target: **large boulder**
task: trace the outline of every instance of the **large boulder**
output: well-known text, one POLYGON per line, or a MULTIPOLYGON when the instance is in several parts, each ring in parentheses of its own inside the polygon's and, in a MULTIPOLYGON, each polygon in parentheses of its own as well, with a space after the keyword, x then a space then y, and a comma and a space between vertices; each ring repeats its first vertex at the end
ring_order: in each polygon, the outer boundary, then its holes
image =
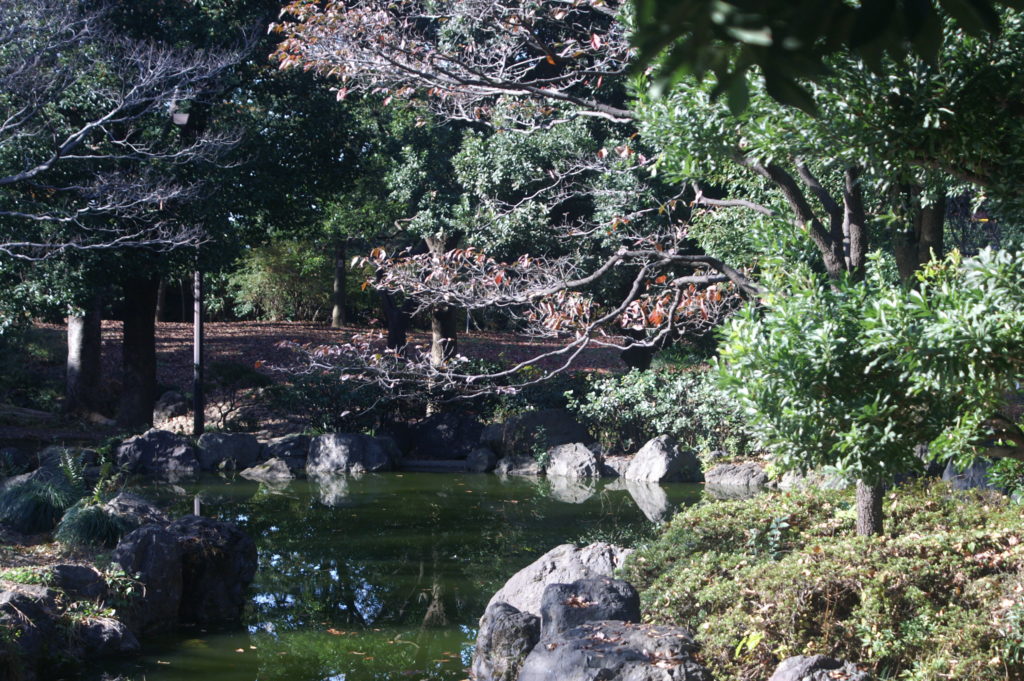
POLYGON ((156 506, 144 498, 129 492, 121 492, 103 504, 103 508, 108 514, 118 517, 136 527, 148 524, 155 524, 166 525, 169 521, 168 516, 156 506))
POLYGON ((535 615, 521 611, 506 603, 494 603, 488 607, 480 621, 476 645, 471 667, 472 677, 478 681, 516 681, 521 667, 527 656, 538 642, 540 635, 540 619, 535 615))
POLYGON ((58 623, 59 615, 56 592, 42 586, 28 585, 11 585, 0 593, 0 633, 4 634, 4 645, 0 646, 0 671, 9 673, 4 678, 18 679, 22 681, 33 681, 39 672, 51 672, 49 662, 59 658, 61 651, 58 623))
MULTIPOLYGON (((512 417, 501 428, 500 442, 484 441, 483 444, 489 444, 501 456, 516 456, 527 455, 535 451, 546 451, 559 445, 592 441, 585 427, 577 421, 571 413, 563 409, 544 409, 528 412, 512 417)), ((484 434, 488 440, 492 440, 495 436, 493 430, 484 434)))
POLYGON ((74 632, 74 639, 82 654, 87 657, 99 657, 137 653, 140 649, 140 644, 135 636, 124 623, 116 619, 107 617, 94 617, 77 622, 74 632))
POLYGON ((600 458, 582 443, 572 443, 554 447, 548 450, 548 460, 545 473, 549 476, 558 476, 577 479, 582 478, 595 478, 601 476, 601 465, 600 458))
POLYGON ((240 621, 247 601, 247 590, 254 577, 257 566, 257 553, 254 541, 236 525, 209 518, 191 515, 176 520, 168 526, 168 530, 175 535, 181 551, 182 598, 178 614, 182 622, 203 625, 234 623, 240 621))
POLYGON ((668 435, 662 435, 648 442, 636 453, 622 476, 627 479, 651 482, 703 482, 700 461, 693 452, 680 449, 674 439, 668 435))
POLYGON ((838 678, 847 681, 871 681, 871 675, 858 669, 855 665, 821 655, 791 657, 782 661, 768 681, 833 681, 838 678))
POLYGON ((379 438, 358 434, 327 434, 314 438, 311 443, 306 469, 310 475, 333 475, 369 472, 389 471, 394 468, 400 454, 393 440, 389 438, 379 438))
POLYGON ((182 550, 176 534, 159 525, 151 524, 141 527, 124 536, 114 550, 112 557, 128 575, 136 576, 143 586, 133 601, 118 617, 129 623, 132 629, 141 633, 154 633, 170 631, 176 629, 182 596, 182 550))
POLYGON ((493 471, 497 465, 498 459, 496 455, 490 447, 481 446, 474 449, 467 455, 466 462, 466 470, 470 472, 485 473, 493 471))
POLYGON ((479 444, 484 425, 473 416, 460 411, 450 411, 432 415, 412 427, 410 457, 422 459, 465 459, 479 444))
POLYGON ((276 458, 284 461, 292 472, 305 470, 309 452, 311 439, 308 435, 296 434, 291 434, 268 441, 263 448, 263 458, 268 459, 276 458))
POLYGON ((996 489, 987 476, 992 464, 991 460, 984 459, 977 459, 968 467, 962 470, 958 469, 953 462, 949 462, 942 474, 942 480, 949 482, 952 488, 956 490, 981 489, 996 489))
POLYGON ((488 605, 504 601, 515 608, 540 616, 543 590, 550 584, 575 582, 581 579, 596 577, 610 577, 633 550, 601 542, 581 547, 565 544, 555 547, 515 574, 491 598, 488 605))
POLYGON ((199 464, 203 471, 211 471, 223 467, 232 470, 239 470, 250 467, 258 463, 261 457, 262 449, 261 445, 253 435, 245 433, 204 433, 197 442, 199 464))
POLYGON ((50 585, 66 594, 74 600, 85 600, 96 601, 104 599, 107 594, 107 583, 101 574, 91 567, 82 565, 66 564, 53 566, 50 570, 50 585))
POLYGON ((287 482, 295 477, 288 465, 284 460, 277 458, 272 458, 262 463, 252 467, 242 470, 240 474, 243 478, 257 481, 270 482, 287 482))
POLYGON ((715 498, 746 498, 762 491, 768 486, 768 476, 763 467, 755 462, 745 462, 737 464, 731 463, 717 464, 705 472, 705 490, 715 498))
POLYGON ((639 623, 641 615, 639 594, 629 582, 608 577, 598 577, 578 580, 570 584, 549 584, 543 592, 541 607, 541 638, 546 640, 585 623, 606 620, 616 620, 639 623))
POLYGON ((612 621, 587 623, 561 633, 536 645, 525 660, 517 681, 667 681, 711 681, 711 674, 693 658, 698 647, 687 631, 679 628, 612 621))
POLYGON ((127 439, 118 447, 117 458, 117 465, 129 473, 145 474, 167 479, 172 481, 193 476, 200 471, 195 449, 184 436, 157 429, 151 429, 144 434, 127 439))

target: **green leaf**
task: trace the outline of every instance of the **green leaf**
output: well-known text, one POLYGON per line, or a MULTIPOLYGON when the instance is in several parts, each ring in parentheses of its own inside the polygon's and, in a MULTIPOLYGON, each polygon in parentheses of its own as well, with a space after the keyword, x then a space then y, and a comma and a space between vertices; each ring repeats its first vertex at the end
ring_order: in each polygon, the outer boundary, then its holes
POLYGON ((983 0, 939 0, 942 5, 956 20, 967 33, 977 36, 981 36, 988 32, 998 32, 1000 23, 998 15, 989 1, 983 0))

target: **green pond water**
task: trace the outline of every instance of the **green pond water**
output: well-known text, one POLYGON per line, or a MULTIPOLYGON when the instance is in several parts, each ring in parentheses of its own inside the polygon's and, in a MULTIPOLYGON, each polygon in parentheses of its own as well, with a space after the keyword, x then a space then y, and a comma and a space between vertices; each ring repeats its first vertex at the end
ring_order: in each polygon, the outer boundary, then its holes
POLYGON ((449 681, 466 679, 477 623, 490 597, 510 575, 560 543, 602 540, 630 543, 650 532, 659 511, 695 501, 701 494, 699 486, 675 485, 624 488, 623 484, 580 485, 568 482, 479 475, 395 473, 334 480, 323 484, 302 480, 277 488, 241 480, 205 482, 182 490, 149 490, 150 496, 161 495, 177 513, 191 513, 193 496, 200 495, 203 514, 239 523, 257 541, 259 564, 244 628, 228 631, 201 631, 146 643, 142 657, 88 669, 84 676, 90 681, 120 676, 131 681, 379 681, 414 679, 449 681), (633 500, 641 499, 647 514, 633 500))

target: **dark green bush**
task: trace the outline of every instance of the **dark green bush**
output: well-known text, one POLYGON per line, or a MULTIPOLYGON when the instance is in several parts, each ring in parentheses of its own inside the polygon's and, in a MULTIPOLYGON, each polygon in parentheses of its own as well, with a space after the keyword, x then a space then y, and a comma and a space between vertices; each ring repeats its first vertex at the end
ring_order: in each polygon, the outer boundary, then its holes
POLYGON ((625 576, 640 587, 647 620, 690 627, 702 644, 702 656, 718 678, 751 681, 768 678, 779 661, 791 655, 820 653, 869 665, 879 678, 907 681, 937 681, 950 678, 989 681, 1024 678, 1024 582, 1024 522, 1017 507, 998 495, 953 493, 942 483, 902 488, 886 496, 887 536, 872 538, 854 536, 851 492, 815 492, 763 495, 747 501, 702 503, 677 515, 654 542, 638 551, 630 560, 625 576), (779 552, 753 550, 748 540, 784 516, 790 526, 781 536, 779 552))
POLYGON ((54 476, 50 479, 32 479, 15 485, 0 493, 0 521, 24 533, 46 532, 54 529, 63 514, 81 495, 81 490, 76 489, 63 477, 54 476))
POLYGON ((327 373, 319 374, 296 375, 288 384, 274 386, 267 391, 272 407, 284 413, 297 414, 308 421, 310 429, 316 432, 376 432, 399 412, 408 418, 418 413, 422 415, 422 405, 411 411, 403 409, 403 405, 376 385, 343 380, 335 374, 327 373))

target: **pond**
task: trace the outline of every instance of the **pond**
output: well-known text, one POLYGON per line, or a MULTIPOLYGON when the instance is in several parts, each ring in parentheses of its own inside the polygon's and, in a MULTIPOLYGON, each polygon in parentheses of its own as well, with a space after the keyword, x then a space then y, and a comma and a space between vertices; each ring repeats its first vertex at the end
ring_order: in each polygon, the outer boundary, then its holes
POLYGON ((604 540, 628 544, 651 532, 658 510, 696 501, 702 493, 697 485, 626 486, 622 483, 577 484, 567 481, 456 474, 392 473, 318 482, 301 480, 279 488, 241 480, 204 482, 183 490, 170 488, 149 490, 170 500, 176 513, 191 513, 194 494, 201 498, 203 515, 237 522, 257 541, 259 564, 244 629, 229 631, 198 631, 146 643, 142 657, 89 669, 84 676, 90 681, 119 676, 131 681, 383 681, 413 679, 452 681, 466 679, 478 620, 491 596, 512 574, 558 544, 604 540))

